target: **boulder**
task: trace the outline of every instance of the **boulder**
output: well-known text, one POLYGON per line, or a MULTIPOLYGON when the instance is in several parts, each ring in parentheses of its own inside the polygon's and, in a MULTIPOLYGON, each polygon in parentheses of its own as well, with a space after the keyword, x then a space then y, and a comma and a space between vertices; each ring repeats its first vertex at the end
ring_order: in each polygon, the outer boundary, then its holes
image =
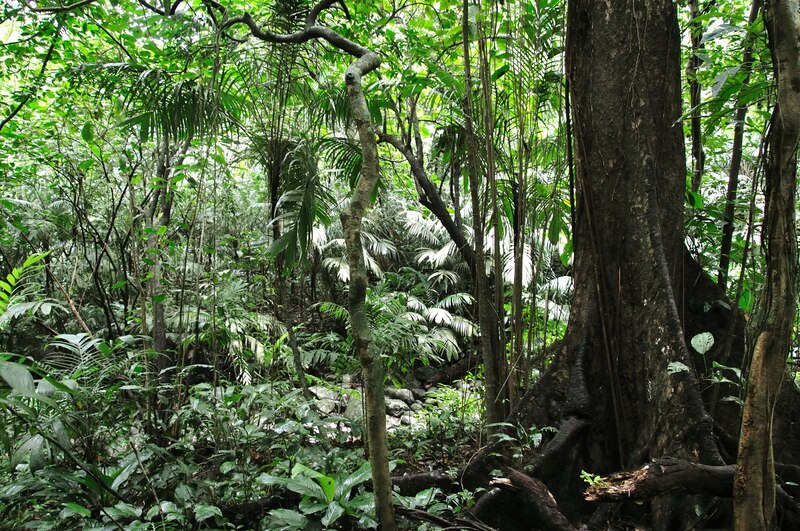
POLYGON ((344 417, 350 420, 354 423, 363 424, 364 420, 364 411, 362 406, 362 402, 360 398, 354 396, 349 400, 346 408, 343 414, 344 417))
POLYGON ((403 401, 409 405, 414 402, 414 396, 411 390, 402 388, 396 388, 390 387, 385 390, 386 396, 394 399, 398 399, 403 401))
POLYGON ((334 400, 327 398, 322 398, 315 401, 315 404, 320 413, 327 415, 333 413, 337 408, 338 402, 334 400))
POLYGON ((312 386, 308 389, 315 397, 321 400, 326 399, 334 401, 339 401, 339 393, 333 390, 320 386, 312 386))
POLYGON ((416 387, 411 389, 412 394, 416 400, 423 400, 426 394, 426 390, 422 388, 418 388, 416 387))
POLYGON ((398 417, 409 410, 409 406, 403 400, 391 398, 386 398, 386 410, 387 414, 398 417))
POLYGON ((387 416, 386 419, 387 430, 391 430, 401 425, 401 419, 390 416, 387 416))

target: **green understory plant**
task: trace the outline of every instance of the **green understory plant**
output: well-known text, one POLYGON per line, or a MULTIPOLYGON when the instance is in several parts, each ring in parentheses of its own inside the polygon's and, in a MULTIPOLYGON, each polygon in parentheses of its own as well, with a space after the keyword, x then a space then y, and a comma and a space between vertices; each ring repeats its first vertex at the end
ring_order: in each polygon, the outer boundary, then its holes
POLYGON ((267 528, 285 531, 317 528, 320 524, 324 528, 341 528, 342 520, 348 520, 350 525, 354 523, 360 528, 373 528, 377 526, 374 514, 375 506, 374 497, 371 492, 364 492, 363 485, 372 478, 369 462, 364 462, 356 471, 348 475, 338 474, 326 475, 299 463, 292 468, 291 477, 287 478, 263 474, 258 478, 259 483, 269 486, 278 486, 300 495, 301 499, 296 509, 273 509, 266 519, 267 528))

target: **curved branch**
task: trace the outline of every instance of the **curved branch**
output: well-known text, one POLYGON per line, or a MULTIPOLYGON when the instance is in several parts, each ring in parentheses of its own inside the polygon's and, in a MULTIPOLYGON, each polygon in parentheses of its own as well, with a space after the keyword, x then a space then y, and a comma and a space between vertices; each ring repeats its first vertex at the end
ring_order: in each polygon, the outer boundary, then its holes
POLYGON ((166 14, 164 11, 152 5, 145 0, 138 0, 139 4, 148 10, 156 13, 163 16, 166 14))
POLYGON ((370 53, 368 49, 342 36, 333 30, 324 26, 312 25, 307 25, 303 30, 289 34, 278 34, 267 30, 261 29, 249 13, 244 14, 231 18, 223 22, 220 28, 224 30, 238 24, 243 24, 247 26, 254 37, 265 42, 285 44, 299 44, 314 39, 321 39, 327 41, 335 47, 355 57, 362 57, 370 53))
POLYGON ((474 249, 470 244, 460 227, 454 221, 442 200, 436 188, 430 180, 420 160, 412 152, 410 147, 406 145, 396 136, 384 133, 379 133, 379 139, 391 145, 405 157, 410 166, 417 190, 419 202, 434 214, 443 226, 457 247, 463 259, 471 269, 476 265, 477 255, 474 249))

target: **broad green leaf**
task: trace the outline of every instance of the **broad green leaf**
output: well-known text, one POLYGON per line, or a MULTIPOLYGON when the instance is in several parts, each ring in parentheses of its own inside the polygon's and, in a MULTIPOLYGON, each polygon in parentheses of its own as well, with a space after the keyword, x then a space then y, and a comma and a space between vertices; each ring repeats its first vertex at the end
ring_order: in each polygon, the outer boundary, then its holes
POLYGON ((120 518, 135 519, 140 518, 143 510, 127 503, 120 502, 112 507, 106 507, 105 510, 107 512, 112 516, 120 518))
POLYGON ((43 448, 45 444, 45 440, 41 435, 37 434, 27 439, 14 453, 11 458, 11 468, 13 469, 24 461, 25 457, 30 455, 29 462, 31 471, 38 470, 44 466, 43 455, 43 448))
POLYGON ((334 501, 329 505, 327 510, 324 516, 322 517, 321 522, 325 527, 329 526, 345 513, 345 509, 338 503, 334 501))
POLYGON ((374 494, 371 492, 364 492, 354 497, 347 502, 347 506, 349 511, 355 510, 363 512, 372 512, 375 508, 375 503, 374 494))
POLYGON ((195 506, 194 510, 195 518, 197 522, 201 522, 209 518, 214 517, 222 517, 222 513, 220 509, 216 506, 212 505, 204 505, 203 504, 195 506))
POLYGON ((94 130, 92 122, 86 122, 81 130, 81 137, 85 142, 90 142, 94 140, 94 130))
MULTIPOLYGON (((113 481, 111 485, 112 490, 116 490, 126 482, 132 473, 136 470, 139 465, 139 459, 134 452, 129 454, 122 460, 121 465, 115 472, 111 474, 113 481)), ((142 462, 146 461, 151 454, 149 453, 142 453, 140 457, 142 462)))
POLYGON ((737 377, 737 378, 741 379, 741 369, 737 367, 732 367, 721 364, 716 361, 712 361, 712 368, 722 370, 728 370, 734 373, 737 377))
POLYGON ((748 290, 742 292, 738 302, 739 306, 744 312, 748 312, 752 311, 755 302, 755 298, 752 292, 748 290))
POLYGON ((689 206, 695 209, 701 209, 704 205, 704 201, 701 195, 695 192, 686 190, 686 201, 689 206))
POLYGON ((307 518, 302 514, 296 511, 288 509, 274 509, 269 512, 271 517, 279 522, 297 529, 304 529, 308 522, 307 518))
POLYGON ((304 475, 298 475, 287 482, 286 487, 290 490, 299 494, 310 496, 318 500, 326 500, 326 496, 321 486, 315 481, 304 475))
POLYGON ((561 220, 557 213, 554 213, 549 226, 548 233, 548 238, 551 244, 556 245, 558 244, 560 232, 561 232, 561 220))
POLYGON ((91 511, 87 508, 79 504, 72 502, 67 502, 62 504, 76 513, 84 517, 91 517, 91 511))
POLYGON ((315 478, 322 488, 325 494, 327 501, 330 502, 334 499, 335 492, 336 482, 333 477, 326 476, 322 476, 315 478))
POLYGON ((0 375, 11 387, 15 392, 22 393, 35 393, 34 382, 32 376, 27 368, 17 363, 12 362, 0 361, 0 375))
POLYGON ((341 499, 349 496, 352 489, 356 486, 362 484, 371 479, 371 468, 369 462, 364 462, 358 470, 351 474, 342 482, 337 492, 336 498, 341 499))
POLYGON ((713 335, 709 332, 703 332, 696 335, 692 338, 690 342, 692 346, 698 353, 702 355, 709 351, 714 344, 714 339, 713 335))

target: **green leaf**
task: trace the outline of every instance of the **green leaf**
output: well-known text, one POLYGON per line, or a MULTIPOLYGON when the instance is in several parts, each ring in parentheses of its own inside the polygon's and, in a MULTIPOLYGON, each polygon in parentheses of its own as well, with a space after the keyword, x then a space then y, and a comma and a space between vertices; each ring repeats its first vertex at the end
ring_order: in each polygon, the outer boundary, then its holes
MULTIPOLYGON (((122 466, 110 476, 114 478, 114 479, 111 485, 112 490, 116 491, 127 481, 131 474, 139 465, 139 461, 137 458, 135 453, 130 453, 122 461, 122 466)), ((146 460, 150 455, 142 455, 142 461, 146 460)))
POLYGON ((740 308, 745 312, 749 312, 753 309, 755 302, 755 298, 751 291, 743 291, 739 299, 738 303, 740 308))
MULTIPOLYGON (((15 468, 24 461, 25 457, 29 454, 31 454, 31 461, 35 461, 32 455, 36 452, 37 456, 41 456, 41 449, 45 443, 44 439, 41 435, 37 434, 27 439, 14 453, 11 458, 11 469, 15 468)), ((32 471, 36 469, 35 467, 36 463, 31 462, 30 466, 32 471)))
POLYGON ((325 476, 321 476, 316 478, 318 482, 322 488, 324 492, 328 502, 331 502, 334 498, 336 483, 333 477, 325 476))
POLYGON ((364 483, 371 479, 371 468, 369 462, 364 462, 360 468, 345 479, 339 487, 336 497, 337 499, 341 499, 344 497, 349 497, 351 491, 354 487, 364 483))
POLYGON ((690 341, 691 345, 698 353, 702 355, 709 351, 714 344, 714 336, 709 332, 703 332, 696 335, 690 341))
POLYGON ((220 471, 222 474, 226 474, 232 470, 236 467, 236 463, 233 461, 227 461, 222 463, 220 467, 220 471))
POLYGON ((17 363, 12 362, 0 361, 0 375, 12 388, 15 392, 35 393, 34 382, 32 377, 27 368, 17 363))
POLYGON ((132 505, 122 502, 118 502, 114 507, 106 507, 105 509, 110 515, 118 518, 137 519, 141 516, 142 510, 132 505))
POLYGON ((312 497, 318 500, 327 500, 325 493, 322 488, 318 483, 304 475, 298 475, 287 482, 286 487, 290 490, 299 494, 312 497))
POLYGON ((94 140, 94 133, 93 124, 90 122, 86 122, 81 130, 81 137, 85 142, 90 142, 94 140))
POLYGON ((686 190, 686 201, 689 206, 695 209, 699 209, 703 208, 704 204, 703 199, 701 195, 695 192, 686 190))
POLYGON ((76 513, 84 517, 91 517, 91 511, 87 508, 79 504, 72 502, 67 502, 62 504, 76 513))
POLYGON ((282 523, 297 529, 303 529, 306 527, 308 520, 304 515, 296 511, 288 509, 274 509, 269 512, 270 516, 278 522, 275 523, 282 523))
POLYGON ((48 252, 42 253, 36 253, 27 258, 22 267, 23 270, 28 268, 40 261, 50 254, 49 250, 48 252))
POLYGON ((345 513, 345 509, 337 502, 332 502, 329 506, 324 516, 322 517, 321 522, 324 526, 328 527, 329 526, 345 513))
POLYGON ((493 72, 491 77, 492 81, 496 81, 501 77, 509 70, 509 64, 505 64, 493 72))
POLYGON ((562 225, 560 217, 556 214, 554 214, 549 226, 548 233, 548 239, 552 245, 557 245, 559 240, 559 236, 561 231, 561 225, 562 225))
POLYGON ((216 506, 212 505, 205 505, 202 504, 195 506, 194 511, 196 522, 201 522, 207 519, 215 516, 218 517, 222 517, 222 513, 220 509, 216 506))

